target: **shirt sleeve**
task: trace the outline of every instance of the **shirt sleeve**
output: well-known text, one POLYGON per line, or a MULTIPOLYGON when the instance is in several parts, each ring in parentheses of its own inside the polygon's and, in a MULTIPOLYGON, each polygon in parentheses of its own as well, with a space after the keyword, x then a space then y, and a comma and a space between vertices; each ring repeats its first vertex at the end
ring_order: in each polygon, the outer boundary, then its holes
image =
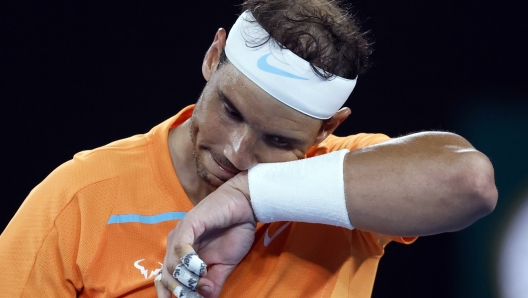
POLYGON ((0 275, 0 279, 2 286, 2 294, 8 297, 75 297, 78 290, 82 289, 82 280, 78 269, 75 265, 75 257, 79 234, 79 225, 78 206, 60 186, 71 182, 71 165, 66 163, 54 171, 41 183, 34 188, 25 200, 0 237, 0 264, 4 273, 0 275))
POLYGON ((75 297, 84 288, 82 272, 89 266, 103 235, 119 186, 119 181, 114 172, 108 170, 105 165, 109 164, 104 157, 88 158, 90 152, 80 152, 73 159, 60 166, 31 191, 0 237, 0 266, 4 273, 0 275, 0 285, 2 285, 2 295, 9 297, 75 297))
POLYGON ((340 150, 345 149, 352 151, 365 147, 381 143, 391 139, 389 137, 383 134, 373 134, 359 133, 361 134, 352 135, 344 137, 340 137, 333 135, 328 136, 325 140, 316 146, 310 148, 305 157, 311 157, 331 152, 340 150))

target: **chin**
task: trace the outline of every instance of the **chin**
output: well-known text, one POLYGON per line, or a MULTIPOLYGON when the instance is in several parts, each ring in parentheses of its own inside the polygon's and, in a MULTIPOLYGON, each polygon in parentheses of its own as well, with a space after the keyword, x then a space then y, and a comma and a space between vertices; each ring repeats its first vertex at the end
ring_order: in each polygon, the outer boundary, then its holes
POLYGON ((195 154, 195 158, 197 170, 197 173, 200 179, 208 185, 216 189, 226 182, 221 180, 220 180, 209 172, 206 167, 202 164, 201 159, 201 155, 197 154, 195 154))
POLYGON ((208 172, 202 173, 198 172, 198 174, 202 181, 203 181, 209 185, 210 186, 216 188, 220 187, 224 182, 218 179, 209 173, 208 172))

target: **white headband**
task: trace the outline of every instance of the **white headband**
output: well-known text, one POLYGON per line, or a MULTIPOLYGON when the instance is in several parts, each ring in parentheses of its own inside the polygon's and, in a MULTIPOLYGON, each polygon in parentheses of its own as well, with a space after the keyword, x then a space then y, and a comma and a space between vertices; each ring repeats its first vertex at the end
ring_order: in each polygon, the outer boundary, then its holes
POLYGON ((269 94, 291 108, 318 119, 328 119, 341 108, 350 95, 355 86, 357 78, 353 80, 335 76, 330 79, 324 79, 316 74, 308 62, 287 49, 282 49, 256 21, 250 11, 244 11, 237 20, 230 31, 226 43, 225 51, 228 58, 233 65, 252 81, 269 94))

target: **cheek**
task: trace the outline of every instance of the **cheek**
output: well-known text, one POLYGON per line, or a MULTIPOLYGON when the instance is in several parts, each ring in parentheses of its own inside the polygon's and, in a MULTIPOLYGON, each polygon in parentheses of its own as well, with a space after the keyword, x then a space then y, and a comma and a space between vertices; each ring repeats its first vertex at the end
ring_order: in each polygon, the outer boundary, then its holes
POLYGON ((203 117, 198 121, 196 121, 197 131, 196 140, 199 145, 208 147, 217 146, 223 144, 228 137, 225 125, 222 120, 218 117, 218 113, 211 113, 205 117, 203 117))

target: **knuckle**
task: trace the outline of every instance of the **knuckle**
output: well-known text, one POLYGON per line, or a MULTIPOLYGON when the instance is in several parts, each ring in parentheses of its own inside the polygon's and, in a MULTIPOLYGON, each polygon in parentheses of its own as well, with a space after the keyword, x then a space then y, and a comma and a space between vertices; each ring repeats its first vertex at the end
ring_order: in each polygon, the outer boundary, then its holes
POLYGON ((159 282, 166 288, 168 288, 168 284, 169 285, 166 277, 162 277, 161 281, 159 282))
POLYGON ((187 248, 186 245, 180 244, 176 244, 174 247, 174 251, 175 251, 178 257, 185 255, 186 253, 187 248))

